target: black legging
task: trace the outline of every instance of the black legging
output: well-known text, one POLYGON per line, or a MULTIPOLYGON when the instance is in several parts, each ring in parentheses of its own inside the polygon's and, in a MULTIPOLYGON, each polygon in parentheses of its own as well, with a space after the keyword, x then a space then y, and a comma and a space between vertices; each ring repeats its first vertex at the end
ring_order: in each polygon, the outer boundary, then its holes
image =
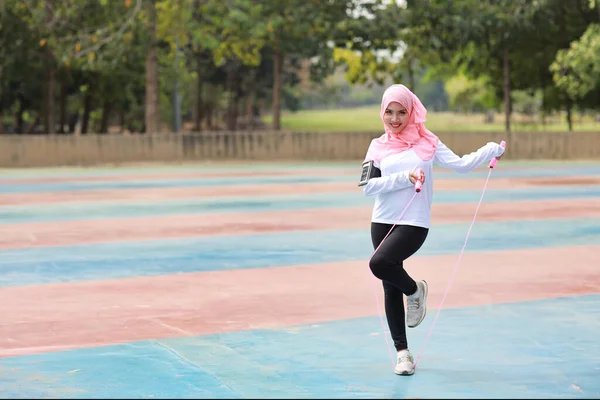
POLYGON ((392 227, 392 225, 377 223, 371 223, 371 236, 374 249, 378 247, 384 238, 386 239, 373 256, 370 262, 371 271, 376 277, 382 280, 385 298, 385 310, 389 328, 396 350, 399 351, 408 348, 406 334, 404 300, 402 294, 409 295, 416 293, 417 287, 416 282, 408 275, 403 266, 403 261, 418 251, 423 244, 428 234, 428 228, 405 225, 396 225, 389 235, 385 238, 392 227))

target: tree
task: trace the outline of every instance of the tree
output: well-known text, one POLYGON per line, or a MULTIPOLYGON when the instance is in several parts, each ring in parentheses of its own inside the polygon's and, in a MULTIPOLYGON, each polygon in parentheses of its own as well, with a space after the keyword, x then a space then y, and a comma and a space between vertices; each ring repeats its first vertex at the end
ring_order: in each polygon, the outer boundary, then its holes
POLYGON ((584 97, 593 90, 600 90, 600 64, 597 57, 600 53, 600 24, 592 24, 578 40, 573 41, 568 49, 559 50, 556 56, 556 60, 551 64, 550 69, 557 87, 565 92, 574 100, 580 99, 584 97))
MULTIPOLYGON (((261 17, 262 6, 250 0, 232 0, 225 2, 218 0, 163 0, 157 5, 159 12, 158 37, 167 42, 171 50, 167 56, 176 65, 180 72, 187 67, 194 66, 197 83, 196 98, 196 129, 200 131, 202 120, 215 102, 214 98, 204 99, 205 86, 210 79, 217 79, 219 84, 223 83, 229 93, 229 109, 236 110, 242 69, 247 66, 256 67, 261 64, 261 52, 265 45, 266 24, 261 17), (180 62, 175 61, 177 51, 181 54, 180 62), (225 80, 220 82, 221 74, 225 73, 225 80)), ((231 128, 235 123, 235 114, 228 113, 228 124, 231 128)))
POLYGON ((347 73, 347 80, 352 84, 374 82, 381 84, 391 76, 398 80, 403 69, 408 64, 406 55, 407 45, 403 40, 409 26, 406 17, 406 11, 395 1, 390 2, 377 0, 362 1, 353 10, 349 17, 341 21, 334 31, 334 62, 345 65, 347 73))
POLYGON ((338 25, 343 23, 356 5, 354 1, 337 0, 321 1, 291 0, 284 1, 278 0, 265 0, 263 4, 263 17, 267 22, 267 33, 265 37, 266 42, 273 52, 273 83, 272 88, 273 129, 280 130, 282 81, 284 68, 287 60, 292 56, 302 59, 315 59, 311 64, 311 77, 317 80, 333 71, 333 47, 329 46, 329 41, 334 39, 333 34, 337 31, 338 25))
POLYGON ((126 0, 114 3, 104 0, 97 1, 89 0, 63 0, 59 2, 48 0, 7 0, 6 6, 18 18, 26 23, 31 34, 38 37, 41 57, 45 70, 43 120, 48 133, 55 133, 55 80, 63 67, 82 66, 86 64, 92 64, 102 57, 113 58, 119 52, 122 37, 132 25, 135 17, 140 11, 142 0, 126 0))
MULTIPOLYGON (((590 12, 588 0, 574 0, 570 3, 559 0, 521 0, 517 1, 501 0, 462 0, 451 2, 436 0, 417 1, 409 0, 408 7, 425 27, 423 32, 444 61, 449 60, 454 69, 463 65, 469 77, 475 79, 484 76, 490 77, 489 83, 504 101, 505 109, 505 130, 510 131, 511 90, 542 90, 548 94, 554 92, 547 87, 553 84, 551 74, 548 69, 559 49, 566 47, 574 39, 580 37, 589 24, 598 18, 597 14, 590 12)), ((569 113, 572 103, 563 101, 553 102, 554 96, 544 96, 545 107, 565 105, 569 113)))
POLYGON ((5 3, 4 8, 0 14, 0 133, 4 132, 4 120, 9 114, 13 113, 13 131, 19 133, 25 131, 25 114, 28 109, 37 107, 42 104, 38 101, 42 90, 40 80, 31 78, 42 76, 43 70, 39 40, 30 30, 28 25, 18 17, 15 11, 16 3, 5 3))

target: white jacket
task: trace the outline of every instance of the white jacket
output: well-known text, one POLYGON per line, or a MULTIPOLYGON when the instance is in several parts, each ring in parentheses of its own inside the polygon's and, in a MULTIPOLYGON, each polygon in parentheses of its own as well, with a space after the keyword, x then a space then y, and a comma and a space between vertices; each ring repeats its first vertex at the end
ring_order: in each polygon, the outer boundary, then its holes
POLYGON ((428 161, 421 160, 412 149, 388 156, 374 165, 381 170, 381 177, 370 179, 366 185, 362 186, 364 194, 368 196, 376 196, 372 214, 372 222, 401 225, 410 225, 429 228, 433 189, 433 163, 460 173, 466 173, 503 154, 505 149, 497 143, 490 142, 474 152, 460 157, 451 150, 440 141, 433 157, 428 161), (398 219, 415 192, 414 187, 409 178, 409 172, 417 169, 421 168, 425 174, 425 182, 422 190, 416 197, 405 213, 401 220, 398 219))

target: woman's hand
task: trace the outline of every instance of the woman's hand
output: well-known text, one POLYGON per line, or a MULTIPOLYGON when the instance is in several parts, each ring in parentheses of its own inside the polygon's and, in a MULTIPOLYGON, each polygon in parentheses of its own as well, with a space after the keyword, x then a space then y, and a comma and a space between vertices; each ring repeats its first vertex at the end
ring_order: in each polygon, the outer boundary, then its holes
POLYGON ((409 174, 409 178, 412 184, 415 184, 417 180, 421 180, 421 184, 425 182, 425 175, 423 171, 421 169, 420 174, 420 175, 413 171, 410 171, 409 174))
POLYGON ((499 155, 495 157, 499 160, 503 157, 505 150, 506 149, 499 144, 496 144, 498 147, 500 155, 499 155))

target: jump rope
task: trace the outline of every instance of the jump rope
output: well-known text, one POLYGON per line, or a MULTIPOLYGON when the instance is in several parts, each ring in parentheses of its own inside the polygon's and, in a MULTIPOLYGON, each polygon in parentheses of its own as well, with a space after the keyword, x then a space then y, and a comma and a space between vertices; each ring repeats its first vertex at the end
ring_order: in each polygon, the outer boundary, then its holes
MULTIPOLYGON (((445 301, 463 255, 473 226, 475 222, 477 214, 480 208, 491 174, 492 170, 500 159, 496 157, 491 160, 489 164, 489 171, 472 221, 467 233, 464 243, 457 260, 448 283, 432 324, 414 364, 414 368, 416 368, 427 343, 431 335, 445 301)), ((382 313, 380 304, 375 285, 376 278, 374 276, 371 281, 377 305, 378 312, 384 333, 384 335, 393 366, 396 364, 394 353, 388 339, 382 313)), ((422 182, 420 178, 415 181, 415 192, 398 219, 401 219, 415 198, 422 190, 422 182)), ((396 225, 395 223, 370 257, 369 262, 392 231, 396 225)), ((504 149, 506 145, 504 140, 500 144, 504 149)), ((417 173, 420 177, 420 169, 417 173)))

